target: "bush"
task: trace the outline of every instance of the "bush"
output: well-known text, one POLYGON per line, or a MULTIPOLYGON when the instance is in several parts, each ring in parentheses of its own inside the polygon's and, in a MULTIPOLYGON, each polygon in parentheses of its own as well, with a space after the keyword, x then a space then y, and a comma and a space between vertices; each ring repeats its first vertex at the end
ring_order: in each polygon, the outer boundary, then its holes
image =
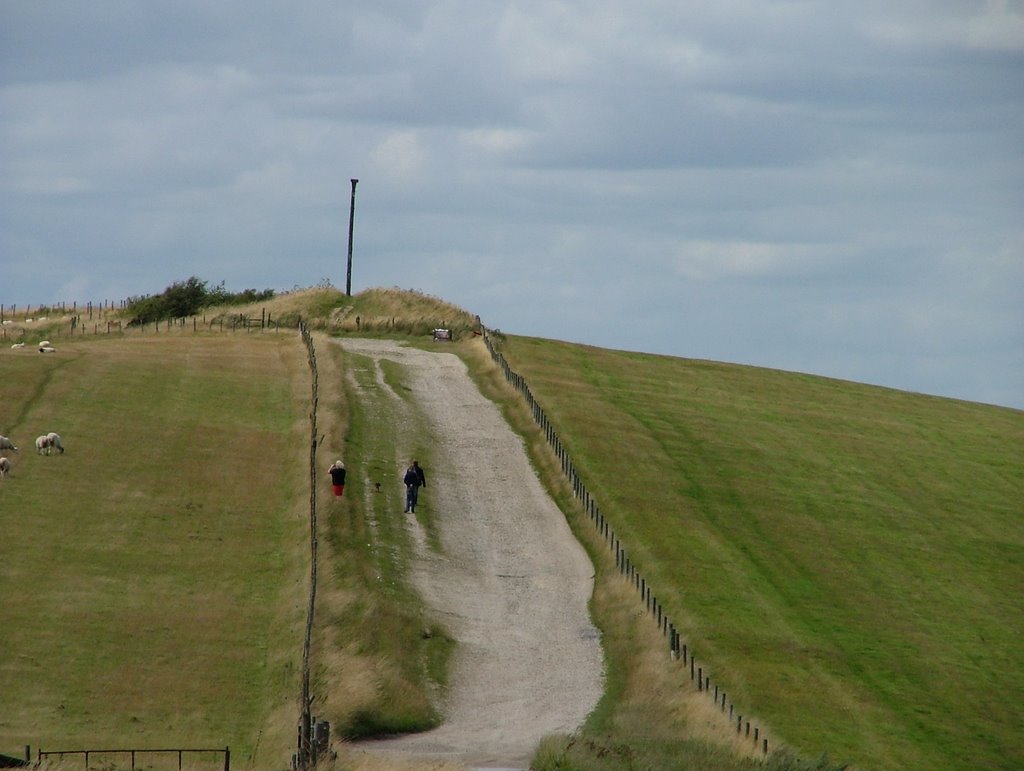
POLYGON ((126 312, 130 317, 129 325, 140 325, 167 319, 180 318, 198 314, 203 308, 219 305, 236 305, 271 299, 274 295, 274 291, 269 289, 259 292, 254 289, 247 289, 237 293, 230 293, 225 290, 223 281, 215 288, 209 290, 207 282, 193 276, 186 280, 172 284, 161 295, 133 297, 128 298, 126 312))

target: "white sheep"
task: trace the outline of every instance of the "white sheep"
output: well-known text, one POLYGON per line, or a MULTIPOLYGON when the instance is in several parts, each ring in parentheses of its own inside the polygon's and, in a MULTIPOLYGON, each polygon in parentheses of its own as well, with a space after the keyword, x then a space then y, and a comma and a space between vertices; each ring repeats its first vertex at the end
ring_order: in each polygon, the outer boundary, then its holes
POLYGON ((0 451, 7 450, 12 450, 16 453, 20 452, 18 449, 8 437, 0 435, 0 451))
POLYGON ((51 454, 51 445, 49 437, 46 435, 39 435, 35 441, 35 446, 38 454, 51 454))
POLYGON ((11 467, 11 463, 9 459, 5 457, 0 457, 0 479, 4 478, 9 474, 11 467))
POLYGON ((62 455, 65 451, 62 444, 60 435, 54 432, 49 432, 46 437, 50 447, 58 450, 62 455))
POLYGON ((12 344, 11 348, 14 349, 20 349, 25 347, 25 343, 24 342, 20 342, 18 343, 12 344))
POLYGON ((52 345, 51 341, 47 340, 43 340, 38 343, 38 347, 42 348, 43 347, 49 347, 52 345))
POLYGON ((51 353, 56 352, 56 348, 49 346, 44 346, 39 348, 39 353, 51 353))

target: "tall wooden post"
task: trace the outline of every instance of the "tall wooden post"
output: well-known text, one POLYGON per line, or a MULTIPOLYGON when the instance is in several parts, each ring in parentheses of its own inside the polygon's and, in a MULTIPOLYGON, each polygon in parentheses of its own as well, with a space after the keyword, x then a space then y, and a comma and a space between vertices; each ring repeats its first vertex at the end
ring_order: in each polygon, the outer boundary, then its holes
POLYGON ((351 296, 352 259, 353 251, 354 210, 355 208, 355 193, 358 180, 353 178, 351 181, 351 193, 350 214, 348 240, 347 272, 346 277, 346 295, 351 296))

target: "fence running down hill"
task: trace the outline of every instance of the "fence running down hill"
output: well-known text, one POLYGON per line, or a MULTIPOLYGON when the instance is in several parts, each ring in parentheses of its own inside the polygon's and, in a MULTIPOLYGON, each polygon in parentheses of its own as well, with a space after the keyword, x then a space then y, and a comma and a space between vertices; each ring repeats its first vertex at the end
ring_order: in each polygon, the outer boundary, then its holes
POLYGON ((726 694, 697 661, 692 651, 666 613, 649 585, 633 564, 626 550, 585 485, 549 418, 532 393, 524 377, 511 368, 503 355, 495 348, 488 330, 483 328, 484 342, 494 361, 502 370, 506 379, 527 401, 535 421, 544 434, 578 500, 614 555, 618 570, 638 591, 647 611, 656 622, 667 641, 672 660, 679 661, 690 670, 690 677, 699 691, 707 694, 724 713, 728 710, 729 720, 735 720, 737 734, 752 738, 753 744, 767 754, 769 742, 761 727, 746 720, 726 694))
POLYGON ((303 645, 301 710, 298 733, 297 751, 292 760, 293 768, 305 769, 315 765, 318 751, 325 749, 324 726, 316 726, 311 713, 312 699, 310 691, 310 661, 317 582, 318 549, 316 500, 317 494, 317 476, 316 457, 318 444, 317 423, 318 397, 318 372, 315 347, 309 328, 300 320, 298 326, 301 338, 306 348, 311 377, 309 465, 310 583, 305 633, 303 645))

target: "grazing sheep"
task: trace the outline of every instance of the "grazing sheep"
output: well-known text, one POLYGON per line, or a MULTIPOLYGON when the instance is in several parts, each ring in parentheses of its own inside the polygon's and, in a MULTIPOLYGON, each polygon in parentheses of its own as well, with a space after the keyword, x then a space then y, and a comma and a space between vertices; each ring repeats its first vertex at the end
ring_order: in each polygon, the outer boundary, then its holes
POLYGON ((14 349, 20 349, 25 347, 25 343, 24 342, 20 342, 18 343, 12 344, 11 348, 14 349))
POLYGON ((12 450, 16 453, 20 452, 17 448, 8 437, 0 435, 0 451, 7 450, 12 450))
POLYGON ((51 341, 47 340, 43 340, 38 343, 38 347, 42 348, 45 347, 49 347, 52 345, 51 341))
POLYGON ((60 435, 54 432, 51 432, 45 435, 50 447, 58 450, 62 455, 66 449, 63 448, 60 435))
POLYGON ((9 459, 5 457, 0 457, 0 479, 5 478, 10 471, 11 467, 11 463, 9 459))
POLYGON ((37 454, 45 454, 49 455, 51 446, 50 441, 47 435, 39 435, 35 441, 35 446, 37 450, 37 454))

